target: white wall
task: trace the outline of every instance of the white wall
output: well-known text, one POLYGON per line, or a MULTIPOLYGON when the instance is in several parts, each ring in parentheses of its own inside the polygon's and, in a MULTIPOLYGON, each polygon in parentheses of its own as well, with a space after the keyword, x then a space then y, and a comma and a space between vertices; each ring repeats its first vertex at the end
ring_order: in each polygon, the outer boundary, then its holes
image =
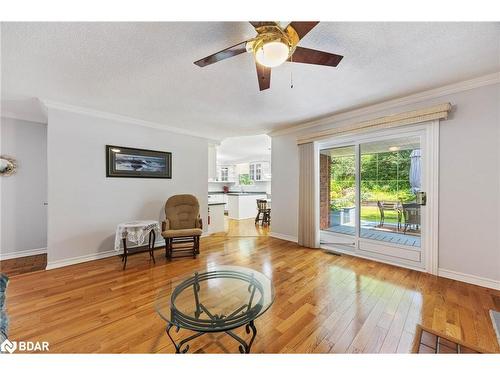
POLYGON ((17 160, 18 168, 14 175, 7 177, 0 177, 1 190, 1 198, 0 202, 1 210, 1 228, 0 257, 4 259, 29 255, 44 252, 47 245, 47 207, 43 205, 47 200, 47 126, 43 124, 1 117, 0 134, 1 143, 0 154, 9 156, 17 160))
POLYGON ((207 140, 136 125, 49 108, 48 117, 48 191, 49 201, 48 224, 48 254, 49 268, 79 261, 102 257, 113 254, 115 228, 118 223, 138 219, 151 219, 162 220, 164 216, 163 209, 164 203, 171 195, 183 193, 193 194, 199 199, 203 221, 207 223, 207 189, 208 167, 206 162, 208 149, 207 140), (114 178, 106 178, 105 144, 168 151, 172 152, 172 179, 114 178))
POLYGON ((296 241, 298 234, 298 223, 299 169, 298 150, 296 141, 297 135, 296 133, 272 138, 272 180, 271 184, 272 188, 272 232, 296 241))
POLYGON ((440 124, 439 256, 439 268, 454 272, 500 282, 500 114, 500 84, 482 87, 358 117, 295 133, 272 137, 272 150, 273 231, 284 237, 297 238, 298 186, 298 152, 296 144, 297 136, 335 126, 340 126, 372 118, 419 108, 448 101, 453 104, 454 109, 449 119, 440 124))

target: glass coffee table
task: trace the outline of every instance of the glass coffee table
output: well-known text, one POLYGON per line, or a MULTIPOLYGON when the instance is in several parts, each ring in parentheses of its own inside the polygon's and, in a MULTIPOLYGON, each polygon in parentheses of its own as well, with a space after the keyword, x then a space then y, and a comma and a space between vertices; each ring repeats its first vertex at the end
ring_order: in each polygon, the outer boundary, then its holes
POLYGON ((239 352, 244 353, 249 353, 257 332, 254 322, 257 318, 267 311, 274 301, 274 289, 270 279, 261 273, 252 269, 234 266, 220 266, 192 273, 172 281, 161 290, 156 301, 156 309, 162 319, 167 322, 166 332, 175 347, 177 353, 186 353, 189 349, 189 341, 207 333, 224 332, 239 343, 239 352), (191 330, 195 333, 177 342, 172 338, 171 331, 173 327, 177 333, 181 329, 191 330), (231 331, 244 325, 247 334, 252 334, 248 342, 231 331))

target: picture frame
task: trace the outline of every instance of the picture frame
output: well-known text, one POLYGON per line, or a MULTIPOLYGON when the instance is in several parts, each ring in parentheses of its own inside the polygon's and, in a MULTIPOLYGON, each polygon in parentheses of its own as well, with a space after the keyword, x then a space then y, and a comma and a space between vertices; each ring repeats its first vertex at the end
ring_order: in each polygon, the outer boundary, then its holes
POLYGON ((106 177, 135 178, 153 178, 172 179, 172 153, 170 152, 126 147, 110 145, 106 145, 106 177))

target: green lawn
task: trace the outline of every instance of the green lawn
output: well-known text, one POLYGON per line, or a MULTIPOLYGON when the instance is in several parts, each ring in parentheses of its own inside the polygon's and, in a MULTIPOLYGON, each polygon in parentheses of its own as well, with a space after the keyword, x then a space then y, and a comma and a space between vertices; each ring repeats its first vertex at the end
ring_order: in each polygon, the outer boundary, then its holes
MULTIPOLYGON (((362 220, 368 221, 379 222, 380 220, 380 213, 378 207, 374 206, 362 206, 360 215, 362 220)), ((397 224, 397 212, 393 211, 385 211, 385 223, 397 224)))

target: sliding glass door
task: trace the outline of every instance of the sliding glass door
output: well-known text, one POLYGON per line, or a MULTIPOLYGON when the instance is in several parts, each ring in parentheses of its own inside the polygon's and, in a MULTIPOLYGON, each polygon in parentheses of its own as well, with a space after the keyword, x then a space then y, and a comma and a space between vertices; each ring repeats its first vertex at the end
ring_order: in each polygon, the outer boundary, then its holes
POLYGON ((356 235, 356 150, 354 146, 343 146, 322 150, 320 153, 320 184, 321 188, 320 195, 320 199, 322 203, 321 208, 320 229, 334 233, 339 233, 349 235, 356 235))
POLYGON ((322 247, 330 248, 358 255, 416 267, 423 267, 423 244, 425 213, 425 166, 423 162, 425 155, 425 135, 423 131, 410 132, 358 137, 358 140, 338 142, 333 141, 320 148, 320 226, 322 247))
POLYGON ((420 191, 421 185, 421 167, 420 158, 421 152, 420 137, 412 136, 378 141, 360 144, 360 228, 361 226, 360 237, 380 241, 419 248, 421 244, 420 240, 421 230, 420 216, 421 206, 416 203, 416 193, 420 191))

